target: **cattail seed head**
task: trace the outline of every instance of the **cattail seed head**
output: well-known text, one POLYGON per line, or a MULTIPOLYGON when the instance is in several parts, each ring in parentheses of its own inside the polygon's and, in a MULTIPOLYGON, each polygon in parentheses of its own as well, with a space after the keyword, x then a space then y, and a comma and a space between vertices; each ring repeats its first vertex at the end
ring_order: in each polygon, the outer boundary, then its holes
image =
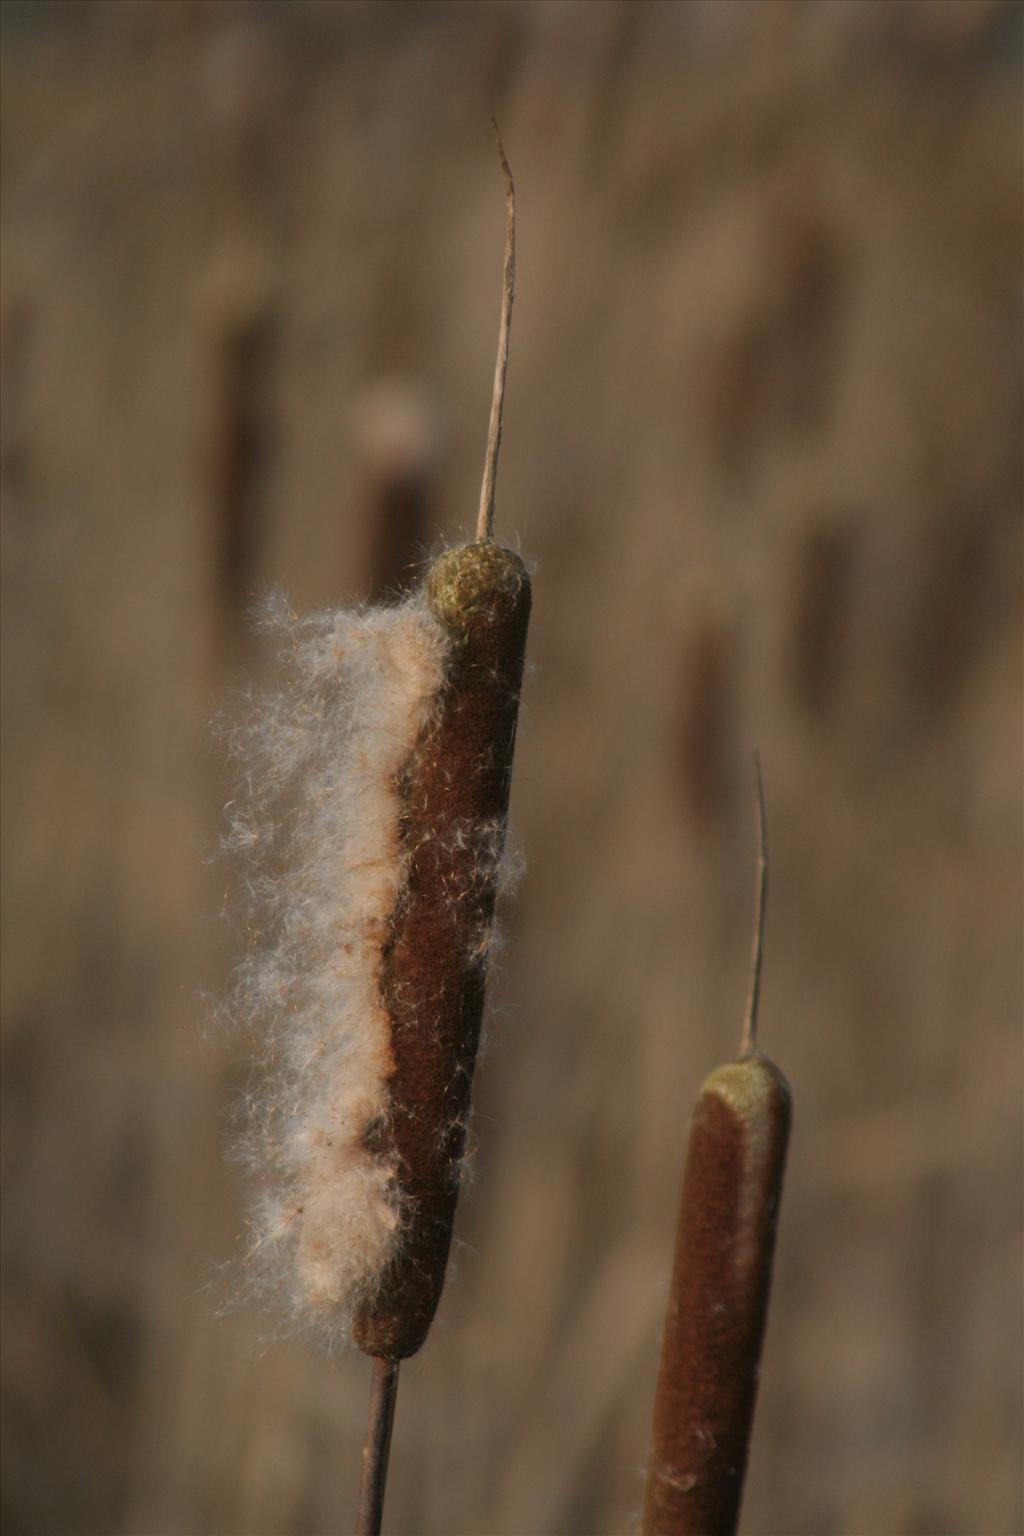
POLYGON ((406 1217, 401 1244, 379 1289, 356 1307, 355 1341, 368 1354, 396 1359, 414 1353, 424 1341, 440 1297, 450 1246, 484 999, 485 969, 503 846, 530 599, 529 577, 519 557, 487 540, 442 555, 427 572, 426 604, 452 640, 452 656, 437 708, 402 778, 402 835, 409 861, 407 883, 396 908, 382 976, 382 1001, 391 1023, 394 1069, 388 1083, 391 1106, 388 1128, 406 1217))
POLYGON ((249 1098, 242 1141, 263 1185, 252 1214, 251 1274, 257 1290, 278 1293, 292 1324, 333 1346, 351 1335, 368 1353, 400 1359, 423 1343, 443 1286, 466 1134, 497 893, 504 869, 505 824, 530 600, 529 578, 520 557, 486 540, 442 554, 429 569, 423 591, 398 606, 298 619, 279 604, 265 621, 282 641, 284 686, 257 704, 249 724, 232 738, 243 787, 227 842, 246 859, 256 941, 237 971, 232 1007, 258 1042, 261 1085, 249 1098))
POLYGON ((499 138, 506 189, 506 241, 497 360, 476 543, 442 554, 429 568, 422 592, 396 607, 284 623, 292 664, 291 687, 267 703, 256 726, 237 738, 247 795, 233 842, 253 860, 252 888, 261 899, 265 945, 240 966, 235 1003, 261 1039, 267 1089, 253 1104, 248 1142, 268 1185, 255 1210, 253 1253, 271 1280, 282 1283, 294 1322, 317 1329, 331 1344, 351 1334, 366 1353, 392 1364, 422 1347, 443 1288, 462 1164, 504 841, 532 589, 520 557, 494 543, 492 530, 514 277, 514 186, 499 138))
POLYGON ((752 1425, 770 1287, 778 1213, 791 1120, 791 1093, 784 1075, 756 1049, 712 1072, 700 1090, 692 1121, 678 1217, 674 1266, 662 1345, 643 1523, 644 1536, 730 1536, 737 1526, 752 1425))

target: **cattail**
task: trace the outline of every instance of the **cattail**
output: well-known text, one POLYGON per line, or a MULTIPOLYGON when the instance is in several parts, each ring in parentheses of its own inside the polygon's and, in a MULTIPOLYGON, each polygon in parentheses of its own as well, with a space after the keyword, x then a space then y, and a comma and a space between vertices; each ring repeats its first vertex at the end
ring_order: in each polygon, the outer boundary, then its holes
POLYGON ((380 1529, 399 1361, 422 1347, 440 1299, 449 1254, 484 1000, 485 966, 503 847, 531 594, 527 570, 518 555, 493 543, 495 480, 501 433, 515 265, 514 186, 499 135, 497 144, 506 183, 506 237, 499 339, 476 543, 444 554, 427 570, 424 601, 451 644, 449 666, 431 726, 424 734, 402 780, 402 840, 409 860, 407 881, 395 910, 383 968, 381 996, 391 1024, 394 1068, 389 1080, 390 1114, 381 1136, 393 1159, 405 1217, 404 1235, 379 1286, 356 1305, 354 1337, 374 1362, 357 1536, 376 1536, 380 1529))
POLYGON ((753 975, 739 1060, 715 1069, 702 1086, 692 1120, 677 1225, 675 1256, 657 1386, 643 1523, 644 1536, 727 1536, 737 1529, 756 1395, 791 1114, 790 1088, 779 1069, 759 1051, 756 1038, 767 872, 763 800, 758 766, 758 797, 761 837, 753 975))
POLYGON ((405 1240, 380 1291, 356 1309, 355 1340, 366 1353, 397 1359, 414 1353, 424 1341, 440 1295, 449 1249, 484 996, 486 954, 493 921, 497 874, 502 854, 530 598, 529 578, 519 557, 487 540, 442 555, 427 572, 426 605, 452 642, 447 671, 434 716, 401 779, 402 841, 408 853, 408 875, 392 924, 383 965, 382 998, 391 1026, 394 1069, 389 1081, 390 1115, 380 1139, 397 1159, 397 1182, 410 1214, 405 1240))
POLYGON ((280 609, 270 617, 286 637, 288 684, 237 738, 248 791, 232 840, 252 856, 252 883, 265 926, 238 978, 235 1002, 262 1042, 264 1088, 251 1102, 248 1148, 265 1184, 254 1214, 251 1253, 258 1284, 282 1294, 291 1322, 333 1346, 351 1337, 375 1361, 359 1532, 378 1531, 399 1361, 420 1349, 443 1290, 462 1165, 497 894, 501 883, 511 774, 531 591, 524 562, 493 540, 494 494, 514 279, 514 189, 499 141, 507 192, 506 247, 498 356, 476 542, 441 554, 428 568, 422 588, 398 605, 296 619, 280 609))

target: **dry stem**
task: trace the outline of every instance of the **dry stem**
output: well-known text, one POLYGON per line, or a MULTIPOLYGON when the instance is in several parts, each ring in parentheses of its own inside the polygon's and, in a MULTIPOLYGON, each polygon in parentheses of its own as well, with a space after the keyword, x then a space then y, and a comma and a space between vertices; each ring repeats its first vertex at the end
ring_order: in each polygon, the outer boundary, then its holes
POLYGON ((477 540, 493 538, 494 505, 497 464, 502 432, 503 408, 508 359, 511 313, 514 294, 515 264, 515 201, 514 184, 496 122, 494 124, 498 153, 506 183, 506 229, 500 325, 488 436, 477 526, 477 540))
POLYGON ((750 987, 746 1007, 740 1047, 741 1056, 757 1049, 757 1029, 762 969, 768 877, 768 857, 763 782, 759 752, 754 752, 754 761, 759 843, 755 893, 755 927, 753 943, 750 987))
POLYGON ((379 1536, 381 1525, 400 1361, 376 1357, 372 1361, 373 1366, 366 1441, 364 1446, 358 1515, 357 1536, 379 1536))

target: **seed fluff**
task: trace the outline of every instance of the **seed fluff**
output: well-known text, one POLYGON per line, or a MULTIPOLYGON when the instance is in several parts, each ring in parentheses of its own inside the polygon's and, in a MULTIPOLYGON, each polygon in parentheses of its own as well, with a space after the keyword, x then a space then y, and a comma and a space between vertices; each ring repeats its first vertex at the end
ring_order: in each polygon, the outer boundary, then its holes
POLYGON ((392 1030, 379 993, 382 957, 393 913, 400 900, 409 857, 400 838, 400 778, 437 706, 452 643, 420 597, 396 606, 332 611, 298 619, 279 597, 266 604, 261 624, 279 642, 279 687, 251 700, 247 722, 228 734, 239 785, 224 843, 243 869, 250 945, 235 974, 228 1012, 253 1040, 257 1080, 242 1104, 235 1151, 258 1175, 246 1267, 248 1287, 283 1307, 288 1329, 314 1333, 328 1349, 347 1341, 353 1306, 372 1296, 400 1245, 404 1216, 393 1154, 387 1152, 392 1030))

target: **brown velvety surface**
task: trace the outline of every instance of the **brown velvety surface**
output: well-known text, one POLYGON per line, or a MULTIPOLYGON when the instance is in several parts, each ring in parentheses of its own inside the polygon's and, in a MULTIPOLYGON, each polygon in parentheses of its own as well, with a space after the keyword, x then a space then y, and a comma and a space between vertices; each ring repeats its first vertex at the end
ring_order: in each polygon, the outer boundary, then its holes
POLYGON ((712 1075, 699 1096, 692 1123, 679 1213, 673 1276, 662 1346, 643 1527, 646 1536, 728 1536, 737 1526, 754 1411, 791 1114, 790 1092, 782 1073, 762 1057, 752 1057, 712 1075), (735 1080, 722 1091, 715 1081, 727 1072, 735 1080))
POLYGON ((369 1354, 399 1359, 415 1353, 423 1344, 440 1298, 449 1253, 486 984, 486 953, 494 912, 498 864, 503 848, 531 592, 526 570, 516 555, 490 544, 468 546, 441 556, 427 577, 431 606, 456 637, 456 651, 436 718, 419 747, 404 782, 403 836, 411 855, 408 885, 394 920, 394 936, 385 961, 382 989, 392 1022, 395 1068, 391 1083, 394 1112, 389 1132, 401 1160, 401 1183, 411 1217, 400 1259, 378 1298, 357 1312, 354 1332, 360 1347, 369 1354))

